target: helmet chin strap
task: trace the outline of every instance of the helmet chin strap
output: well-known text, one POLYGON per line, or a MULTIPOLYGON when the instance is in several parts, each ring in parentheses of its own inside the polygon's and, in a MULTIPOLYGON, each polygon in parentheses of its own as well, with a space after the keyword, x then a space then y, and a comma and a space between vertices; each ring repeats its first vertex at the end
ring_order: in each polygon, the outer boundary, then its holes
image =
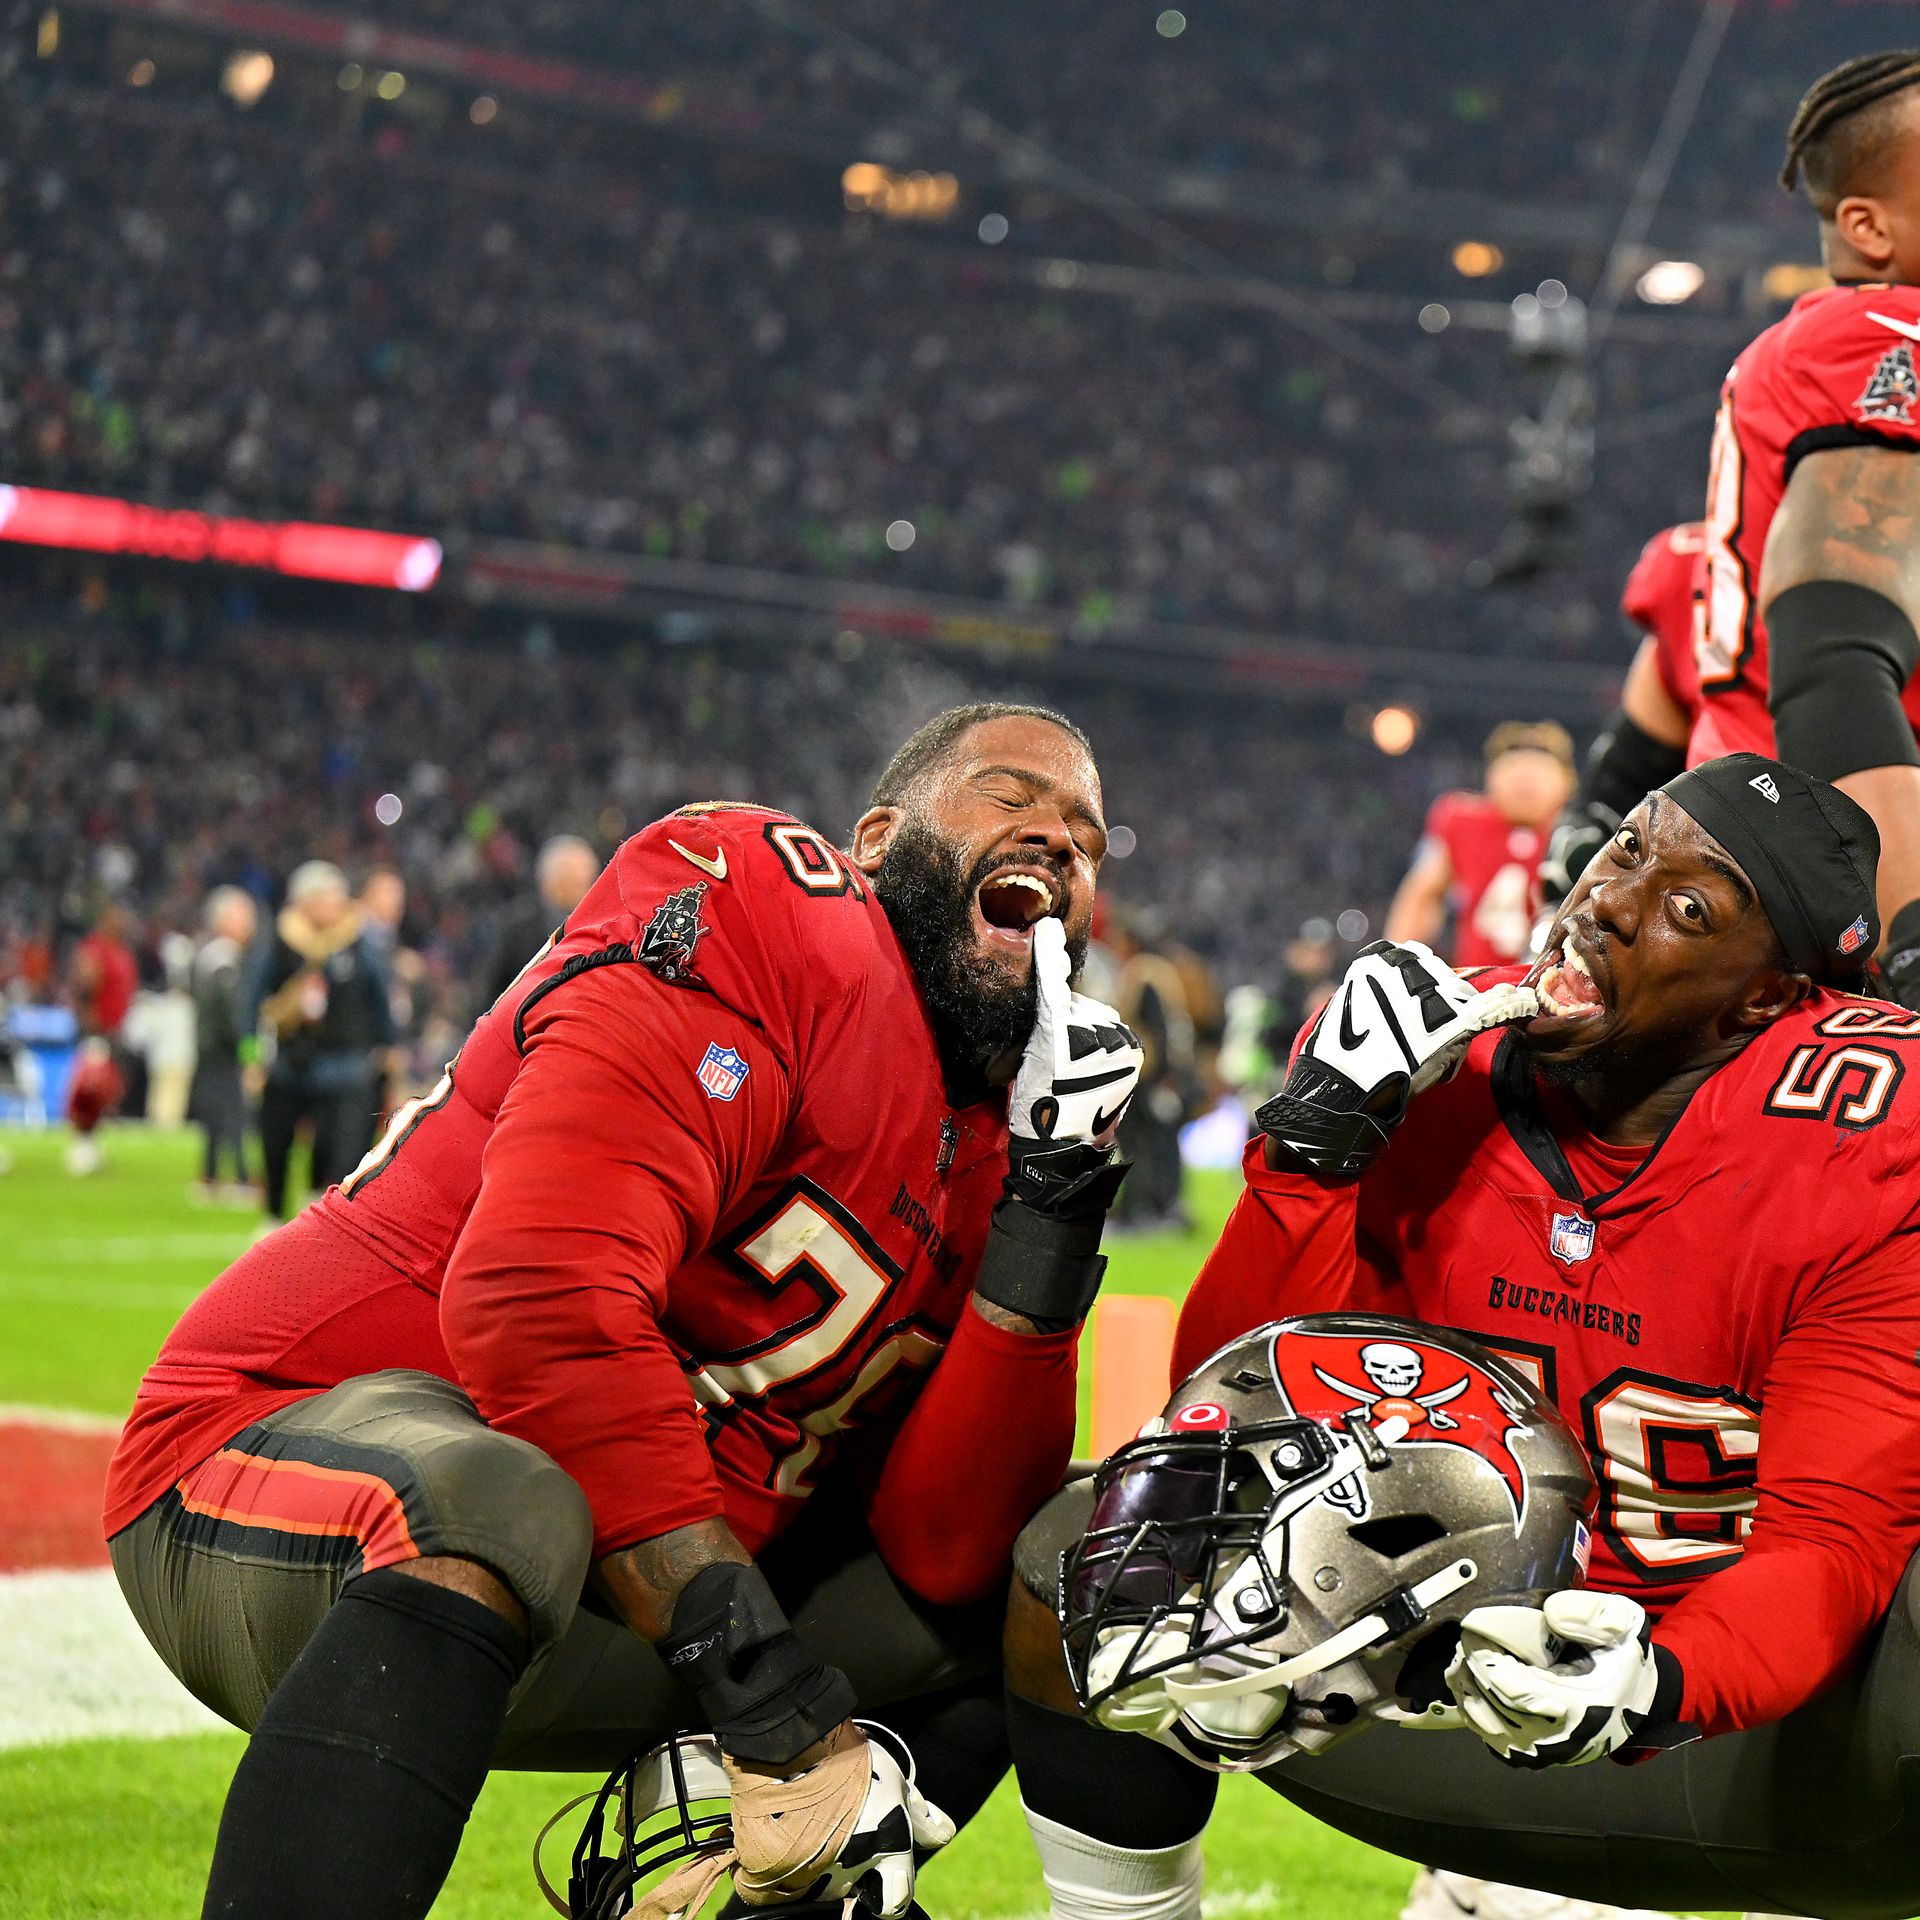
MULTIPOLYGON (((1180 1705, 1273 1690, 1333 1667, 1398 1632, 1382 1611, 1364 1615, 1302 1654, 1252 1671, 1218 1678, 1179 1678, 1172 1672, 1161 1677, 1159 1684, 1170 1701, 1180 1705)), ((1405 1591, 1409 1600, 1423 1610, 1472 1583, 1479 1571, 1471 1559, 1461 1558, 1405 1591)), ((1256 1648, 1235 1649, 1240 1657, 1257 1656, 1256 1648)))

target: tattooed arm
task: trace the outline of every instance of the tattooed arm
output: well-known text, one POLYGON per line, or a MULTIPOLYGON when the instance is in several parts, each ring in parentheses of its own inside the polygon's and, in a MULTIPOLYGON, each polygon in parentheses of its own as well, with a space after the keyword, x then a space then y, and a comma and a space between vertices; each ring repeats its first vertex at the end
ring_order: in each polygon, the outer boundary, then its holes
POLYGON ((1772 522, 1763 559, 1760 600, 1767 620, 1773 654, 1770 690, 1780 757, 1833 780, 1872 814, 1883 839, 1878 891, 1883 927, 1920 895, 1920 757, 1900 698, 1913 672, 1920 615, 1920 456, 1886 446, 1862 446, 1816 452, 1799 461, 1772 522))
POLYGON ((661 1640, 669 1630, 675 1601, 695 1576, 713 1565, 750 1565, 750 1558, 723 1519, 711 1519, 681 1527, 601 1558, 594 1569, 594 1579, 615 1612, 629 1627, 651 1642, 661 1640))

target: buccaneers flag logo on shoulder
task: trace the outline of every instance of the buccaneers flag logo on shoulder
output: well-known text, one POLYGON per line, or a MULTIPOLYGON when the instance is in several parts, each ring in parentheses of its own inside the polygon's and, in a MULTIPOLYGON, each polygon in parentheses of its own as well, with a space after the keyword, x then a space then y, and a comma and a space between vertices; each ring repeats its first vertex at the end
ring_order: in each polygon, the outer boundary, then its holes
POLYGON ((1393 1340, 1369 1333, 1326 1333, 1295 1327, 1271 1346, 1276 1381, 1297 1414, 1334 1427, 1358 1410, 1375 1426, 1396 1417, 1406 1422, 1407 1432, 1400 1445, 1456 1446, 1482 1459, 1502 1479, 1512 1502, 1517 1533, 1525 1511, 1526 1478, 1510 1442, 1524 1418, 1496 1376, 1474 1362, 1411 1337, 1393 1340))

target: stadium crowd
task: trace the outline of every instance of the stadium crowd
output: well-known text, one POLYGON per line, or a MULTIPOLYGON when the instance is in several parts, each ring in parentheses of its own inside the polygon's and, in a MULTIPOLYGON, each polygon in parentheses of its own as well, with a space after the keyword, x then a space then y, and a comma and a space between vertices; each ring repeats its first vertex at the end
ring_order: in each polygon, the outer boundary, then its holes
MULTIPOLYGON (((1445 369, 1487 408, 1476 425, 1440 419, 1447 460, 1405 460, 1410 401, 1357 366, 1232 305, 1141 303, 1034 281, 1007 255, 934 243, 862 220, 799 218, 677 199, 669 186, 596 176, 567 189, 508 170, 438 164, 430 134, 390 125, 317 145, 306 131, 28 76, 1 129, 10 226, 0 281, 0 426, 15 449, 9 478, 175 504, 533 539, 935 589, 1075 611, 1092 624, 1116 614, 1443 646, 1593 649, 1587 602, 1605 603, 1645 529, 1694 508, 1692 463, 1618 463, 1615 494, 1595 501, 1591 580, 1508 633, 1464 603, 1456 584, 1506 516, 1507 359, 1419 338, 1394 350, 1414 366, 1451 353, 1445 369)), ((1683 350, 1620 370, 1617 405, 1710 389, 1729 345, 1712 333, 1683 350)))
MULTIPOLYGON (((689 798, 751 798, 795 812, 839 836, 857 815, 890 743, 939 706, 1010 691, 1006 673, 972 676, 883 644, 784 648, 776 661, 747 645, 584 649, 535 626, 520 647, 413 645, 208 616, 137 623, 105 613, 89 619, 13 601, 0 680, 0 979, 15 998, 62 992, 73 948, 110 900, 128 908, 148 978, 158 978, 165 936, 198 931, 210 890, 236 884, 272 906, 301 862, 326 858, 358 884, 373 868, 392 868, 404 885, 401 944, 420 955, 419 992, 402 1023, 429 1076, 452 1049, 490 979, 508 926, 524 940, 535 853, 555 832, 579 833, 604 855, 625 834, 689 798)), ((1269 979, 1300 920, 1356 906, 1376 923, 1433 785, 1471 776, 1471 763, 1438 748, 1387 761, 1369 743, 1263 706, 1239 713, 1039 686, 1086 724, 1103 758, 1111 818, 1132 827, 1138 846, 1108 870, 1115 902, 1208 959, 1229 982, 1269 979)))

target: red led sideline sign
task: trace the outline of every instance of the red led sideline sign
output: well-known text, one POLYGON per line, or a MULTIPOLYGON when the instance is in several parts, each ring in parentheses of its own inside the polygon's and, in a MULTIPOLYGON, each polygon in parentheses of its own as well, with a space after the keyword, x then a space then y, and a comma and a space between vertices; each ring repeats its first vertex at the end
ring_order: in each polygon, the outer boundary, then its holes
POLYGON ((290 576, 418 592, 434 585, 444 558, 440 544, 430 538, 314 523, 274 522, 151 507, 115 498, 0 485, 0 540, 76 550, 263 569, 290 576))

